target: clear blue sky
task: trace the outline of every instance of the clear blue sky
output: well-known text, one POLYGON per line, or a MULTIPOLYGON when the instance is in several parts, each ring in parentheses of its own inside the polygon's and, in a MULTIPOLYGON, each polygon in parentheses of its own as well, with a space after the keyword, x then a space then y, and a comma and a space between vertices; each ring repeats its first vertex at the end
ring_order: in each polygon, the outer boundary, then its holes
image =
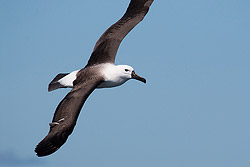
POLYGON ((137 73, 147 78, 147 84, 132 80, 118 88, 97 90, 88 99, 79 117, 76 128, 66 143, 59 151, 52 155, 44 158, 37 158, 33 150, 38 142, 47 134, 56 106, 70 89, 66 89, 48 93, 46 87, 56 74, 63 72, 69 72, 82 68, 88 60, 96 41, 105 30, 122 16, 130 0, 66 0, 0 0, 0 53, 1 87, 0 102, 1 106, 0 119, 0 166, 33 167, 77 166, 96 167, 153 167, 250 167, 250 161, 250 0, 155 0, 147 16, 124 40, 118 52, 116 64, 128 64, 134 67, 137 73))

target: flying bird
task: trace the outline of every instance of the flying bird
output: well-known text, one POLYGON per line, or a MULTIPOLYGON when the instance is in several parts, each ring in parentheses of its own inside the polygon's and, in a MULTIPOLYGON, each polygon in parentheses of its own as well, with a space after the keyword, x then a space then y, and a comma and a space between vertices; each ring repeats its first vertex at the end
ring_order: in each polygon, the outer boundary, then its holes
POLYGON ((125 13, 122 18, 108 28, 102 35, 96 43, 90 58, 86 66, 80 70, 74 71, 70 73, 62 73, 57 75, 51 82, 48 87, 48 91, 52 91, 61 88, 72 88, 70 92, 64 97, 57 107, 52 121, 50 124, 50 130, 46 137, 36 146, 35 151, 38 157, 49 155, 57 151, 66 141, 68 137, 72 132, 76 124, 77 119, 83 105, 90 94, 97 88, 104 88, 115 87, 121 85, 130 79, 136 79, 146 84, 146 79, 137 75, 132 67, 127 65, 114 65, 116 54, 121 42, 124 38, 145 16, 149 10, 149 8, 154 0, 131 0, 129 5, 125 13))

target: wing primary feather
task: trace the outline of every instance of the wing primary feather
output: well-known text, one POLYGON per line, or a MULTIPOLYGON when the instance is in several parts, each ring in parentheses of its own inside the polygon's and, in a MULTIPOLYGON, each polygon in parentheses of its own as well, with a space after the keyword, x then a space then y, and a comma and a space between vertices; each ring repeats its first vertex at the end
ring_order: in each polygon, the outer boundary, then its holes
POLYGON ((39 157, 46 156, 51 154, 55 152, 67 141, 68 137, 72 132, 76 124, 77 119, 81 109, 84 103, 88 97, 93 91, 103 80, 102 78, 94 77, 92 79, 76 85, 74 87, 64 98, 59 104, 54 115, 52 123, 54 122, 58 123, 51 126, 50 125, 50 130, 47 136, 36 146, 35 151, 39 157))
POLYGON ((96 64, 107 63, 114 63, 115 61, 116 54, 120 44, 124 38, 139 22, 143 20, 143 19, 147 13, 153 1, 154 0, 131 0, 129 5, 125 13, 120 20, 119 20, 108 28, 102 35, 96 43, 90 58, 87 65, 85 66, 91 66, 96 64))

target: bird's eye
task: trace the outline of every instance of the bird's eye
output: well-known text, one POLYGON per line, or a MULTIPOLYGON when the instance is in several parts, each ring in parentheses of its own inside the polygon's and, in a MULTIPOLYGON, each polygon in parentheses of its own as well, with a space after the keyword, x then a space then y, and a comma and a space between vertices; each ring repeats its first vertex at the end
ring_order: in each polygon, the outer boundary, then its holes
POLYGON ((130 70, 126 69, 125 68, 125 72, 128 72, 130 70))

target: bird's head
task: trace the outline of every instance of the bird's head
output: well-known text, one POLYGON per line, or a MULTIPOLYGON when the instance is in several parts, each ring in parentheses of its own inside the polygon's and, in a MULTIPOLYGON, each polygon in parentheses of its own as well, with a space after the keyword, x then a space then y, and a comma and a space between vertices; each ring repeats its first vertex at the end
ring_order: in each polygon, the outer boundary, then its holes
POLYGON ((142 77, 141 77, 135 73, 134 69, 130 66, 128 65, 118 65, 117 67, 119 70, 119 72, 121 76, 122 77, 126 79, 135 79, 140 81, 144 83, 146 83, 146 79, 142 77))

